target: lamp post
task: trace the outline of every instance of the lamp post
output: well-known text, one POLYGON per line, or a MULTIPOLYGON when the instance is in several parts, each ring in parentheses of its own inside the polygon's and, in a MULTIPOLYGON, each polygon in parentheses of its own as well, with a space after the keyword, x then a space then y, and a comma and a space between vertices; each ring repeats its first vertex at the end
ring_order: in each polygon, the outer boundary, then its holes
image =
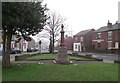
POLYGON ((41 55, 41 39, 39 42, 39 51, 41 55))

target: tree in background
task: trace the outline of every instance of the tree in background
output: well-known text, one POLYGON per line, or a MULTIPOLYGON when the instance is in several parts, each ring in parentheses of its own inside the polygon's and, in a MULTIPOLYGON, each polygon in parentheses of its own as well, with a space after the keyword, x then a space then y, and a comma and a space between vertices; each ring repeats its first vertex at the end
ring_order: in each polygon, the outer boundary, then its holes
POLYGON ((52 12, 48 14, 49 18, 47 21, 47 25, 46 25, 45 29, 49 34, 50 45, 49 46, 49 51, 50 53, 54 53, 54 46, 55 42, 58 40, 58 36, 60 35, 61 26, 60 28, 61 24, 63 24, 65 22, 65 18, 64 20, 58 13, 57 15, 54 11, 52 14, 52 12))
POLYGON ((2 5, 2 21, 3 37, 2 35, 3 41, 3 53, 2 66, 5 67, 10 67, 11 63, 10 65, 10 57, 11 41, 12 35, 16 34, 17 35, 22 35, 25 40, 31 40, 29 36, 31 35, 35 35, 39 33, 40 31, 41 33, 41 31, 45 25, 45 23, 47 19, 47 15, 45 15, 45 11, 47 10, 46 6, 42 6, 41 3, 42 2, 3 2, 2 5))

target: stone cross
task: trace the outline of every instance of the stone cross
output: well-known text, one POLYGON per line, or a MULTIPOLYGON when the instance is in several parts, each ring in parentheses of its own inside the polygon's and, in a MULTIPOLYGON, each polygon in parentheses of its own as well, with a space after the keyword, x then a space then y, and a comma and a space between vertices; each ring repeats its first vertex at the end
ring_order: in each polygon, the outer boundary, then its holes
POLYGON ((66 46, 65 48, 64 37, 64 30, 63 29, 64 27, 62 23, 61 28, 61 33, 60 31, 61 35, 61 39, 60 46, 58 51, 58 55, 55 61, 54 60, 55 63, 64 64, 70 64, 70 62, 68 58, 67 51, 66 46))
POLYGON ((62 23, 61 28, 61 33, 60 31, 61 35, 61 39, 60 46, 65 46, 64 39, 64 30, 63 29, 64 27, 62 23))

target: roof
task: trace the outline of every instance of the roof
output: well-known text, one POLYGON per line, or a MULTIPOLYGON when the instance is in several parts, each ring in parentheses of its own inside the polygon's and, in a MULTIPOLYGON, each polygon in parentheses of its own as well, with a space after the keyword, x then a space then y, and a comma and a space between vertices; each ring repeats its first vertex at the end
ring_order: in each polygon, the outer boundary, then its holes
POLYGON ((106 26, 102 27, 95 31, 96 32, 102 32, 106 31, 119 30, 120 28, 120 23, 115 23, 117 24, 112 25, 112 27, 110 28, 106 26))
POLYGON ((87 34, 89 31, 94 30, 92 29, 87 29, 89 30, 85 30, 81 31, 75 35, 73 36, 78 36, 87 34))

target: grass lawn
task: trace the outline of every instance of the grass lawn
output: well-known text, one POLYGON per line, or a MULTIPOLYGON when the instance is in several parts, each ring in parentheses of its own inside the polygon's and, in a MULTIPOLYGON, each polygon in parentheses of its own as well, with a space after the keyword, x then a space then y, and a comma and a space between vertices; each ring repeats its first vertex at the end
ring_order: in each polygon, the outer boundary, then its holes
POLYGON ((13 64, 14 65, 10 68, 6 69, 3 68, 2 75, 3 81, 117 81, 118 79, 118 64, 109 64, 111 63, 107 64, 103 63, 104 64, 96 64, 90 63, 92 64, 87 64, 71 65, 66 65, 50 64, 19 64, 21 65, 13 64))
MULTIPOLYGON (((26 60, 33 60, 46 59, 56 59, 57 58, 57 54, 40 54, 42 55, 38 55, 27 58, 26 60)), ((68 59, 81 60, 93 60, 93 59, 81 57, 71 56, 69 54, 68 59)))

